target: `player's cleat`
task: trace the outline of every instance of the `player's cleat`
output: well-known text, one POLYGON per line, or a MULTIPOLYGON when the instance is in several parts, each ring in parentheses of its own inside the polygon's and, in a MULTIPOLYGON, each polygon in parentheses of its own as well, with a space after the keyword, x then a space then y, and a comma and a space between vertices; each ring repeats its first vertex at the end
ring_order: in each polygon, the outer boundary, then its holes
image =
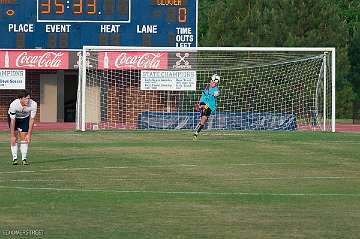
POLYGON ((24 165, 28 165, 30 164, 26 161, 28 160, 22 160, 22 164, 24 165))
POLYGON ((194 133, 193 137, 193 141, 196 141, 198 136, 198 134, 194 133))
POLYGON ((18 165, 18 163, 17 159, 14 159, 12 162, 13 165, 18 165))

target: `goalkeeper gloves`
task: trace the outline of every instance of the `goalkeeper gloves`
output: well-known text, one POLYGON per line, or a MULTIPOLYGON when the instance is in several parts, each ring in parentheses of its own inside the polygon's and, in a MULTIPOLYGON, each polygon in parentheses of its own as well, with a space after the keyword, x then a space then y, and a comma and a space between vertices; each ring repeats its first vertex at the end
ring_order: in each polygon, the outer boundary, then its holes
POLYGON ((195 109, 198 113, 200 110, 200 105, 198 103, 195 103, 194 107, 195 105, 195 109))
POLYGON ((209 108, 210 107, 206 104, 201 104, 201 105, 197 103, 193 106, 195 106, 195 110, 199 112, 201 109, 205 110, 209 108))

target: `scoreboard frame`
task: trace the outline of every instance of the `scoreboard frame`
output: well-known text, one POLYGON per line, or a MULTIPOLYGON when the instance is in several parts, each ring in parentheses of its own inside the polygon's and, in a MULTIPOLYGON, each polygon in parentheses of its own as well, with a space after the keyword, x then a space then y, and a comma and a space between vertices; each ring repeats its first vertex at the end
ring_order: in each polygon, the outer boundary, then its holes
POLYGON ((1 0, 0 5, 0 43, 0 49, 82 49, 83 45, 114 46, 159 47, 198 47, 198 0, 1 0), (84 5, 81 11, 74 7, 80 3, 89 5, 96 3, 96 11, 84 5), (49 3, 50 12, 44 15, 47 5, 49 3), (115 4, 112 9, 108 6, 109 2, 115 4), (58 4, 57 9, 54 4, 58 4))

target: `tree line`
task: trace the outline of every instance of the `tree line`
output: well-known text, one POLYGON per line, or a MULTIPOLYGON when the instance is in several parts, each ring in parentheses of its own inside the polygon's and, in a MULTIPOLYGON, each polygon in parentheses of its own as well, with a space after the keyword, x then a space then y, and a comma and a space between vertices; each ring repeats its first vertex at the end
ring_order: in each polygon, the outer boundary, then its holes
POLYGON ((354 102, 360 102, 360 1, 346 0, 231 0, 199 0, 199 27, 198 32, 199 46, 276 47, 336 47, 336 106, 337 118, 352 118, 354 102))

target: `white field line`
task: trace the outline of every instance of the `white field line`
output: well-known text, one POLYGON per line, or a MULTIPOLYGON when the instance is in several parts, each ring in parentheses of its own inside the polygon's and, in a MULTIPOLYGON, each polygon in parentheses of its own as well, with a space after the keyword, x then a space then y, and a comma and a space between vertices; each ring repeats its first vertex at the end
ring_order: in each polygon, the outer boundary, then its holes
MULTIPOLYGON (((11 171, 6 171, 0 172, 0 174, 25 173, 37 173, 42 172, 63 171, 74 171, 89 170, 93 170, 114 169, 119 169, 140 168, 168 168, 189 167, 197 167, 200 165, 188 164, 181 164, 177 165, 165 165, 143 166, 119 166, 97 167, 93 167, 71 168, 62 168, 46 169, 34 171, 29 170, 11 171)), ((250 163, 228 164, 223 166, 249 166, 268 165, 297 165, 314 164, 312 163, 284 163, 280 162, 278 163, 275 162, 271 163, 250 163)))
MULTIPOLYGON (((23 171, 16 171, 0 172, 0 175, 3 174, 32 173, 38 173, 60 171, 64 172, 69 171, 83 171, 96 170, 119 169, 147 168, 166 168, 189 167, 196 167, 199 165, 192 165, 181 164, 177 165, 166 165, 144 166, 124 166, 114 167, 116 166, 89 168, 91 167, 81 168, 62 168, 46 169, 34 171, 25 170, 23 171)), ((290 177, 256 177, 240 178, 236 178, 224 179, 224 181, 235 181, 258 180, 286 180, 309 179, 322 179, 320 180, 327 179, 360 179, 360 177, 330 176, 310 176, 296 177, 298 176, 290 177)), ((137 178, 120 178, 113 176, 105 176, 111 181, 137 181, 148 180, 155 181, 161 179, 151 178, 143 178, 145 179, 137 178)), ((269 165, 295 164, 298 163, 246 163, 244 164, 228 164, 228 166, 246 166, 269 165)), ((6 180, 9 181, 27 181, 25 180, 6 180)), ((160 174, 153 174, 153 176, 157 176, 160 174)), ((37 181, 35 180, 26 180, 29 181, 37 181)), ((4 181, 1 177, 0 181, 4 181)), ((51 181, 57 181, 55 180, 48 180, 51 181)))
POLYGON ((91 170, 95 170, 114 169, 121 169, 140 168, 168 168, 187 167, 195 167, 198 165, 189 165, 181 164, 179 165, 168 165, 148 166, 129 166, 109 167, 95 167, 89 168, 91 167, 75 168, 62 168, 46 169, 34 171, 28 171, 30 170, 22 171, 5 171, 1 172, 0 170, 0 174, 7 174, 26 173, 35 173, 44 172, 63 171, 74 171, 91 170))
POLYGON ((5 174, 20 173, 35 173, 38 171, 31 171, 25 170, 27 171, 12 171, 4 172, 0 172, 0 174, 5 174))
POLYGON ((313 163, 286 163, 280 162, 276 163, 278 162, 274 162, 272 163, 243 163, 233 164, 229 164, 227 165, 234 166, 249 166, 266 165, 300 165, 315 164, 313 163))
POLYGON ((306 179, 321 179, 319 180, 326 179, 360 179, 360 177, 353 177, 335 176, 309 176, 299 177, 296 176, 292 177, 256 177, 242 178, 226 179, 223 181, 230 181, 255 180, 289 180, 306 179))
MULTIPOLYGON (((222 181, 243 181, 270 180, 268 181, 275 180, 289 180, 308 179, 312 180, 313 179, 323 180, 332 179, 336 180, 337 179, 360 179, 360 177, 353 177, 331 176, 306 176, 304 177, 259 177, 237 178, 225 179, 222 181)), ((124 178, 113 176, 104 176, 106 179, 107 177, 109 181, 161 181, 168 180, 165 178, 155 178, 151 177, 147 178, 124 178)), ((8 181, 15 182, 65 182, 65 180, 51 179, 7 179, 0 179, 0 182, 10 182, 8 181)), ((184 182, 185 181, 190 178, 183 178, 184 182)), ((161 174, 157 175, 155 176, 161 176, 159 175, 161 174)))
POLYGON ((65 188, 58 188, 42 187, 38 188, 32 187, 20 187, 4 186, 0 186, 0 189, 16 189, 21 190, 52 191, 56 191, 61 192, 65 191, 80 192, 89 192, 112 193, 120 193, 127 194, 125 193, 148 194, 157 194, 180 195, 206 195, 237 196, 295 196, 303 196, 307 197, 312 196, 341 196, 356 197, 360 197, 360 193, 347 193, 349 194, 343 193, 264 193, 242 192, 215 192, 197 191, 199 192, 193 191, 158 191, 136 190, 122 190, 100 189, 87 189, 65 188))
POLYGON ((50 179, 32 179, 34 180, 30 179, 22 179, 6 180, 0 179, 0 182, 10 182, 8 181, 15 182, 63 182, 66 180, 50 179))
MULTIPOLYGON (((327 180, 328 179, 360 179, 360 177, 353 177, 333 176, 311 176, 299 177, 293 176, 295 177, 255 177, 241 178, 237 178, 223 179, 223 181, 240 181, 271 180, 291 180, 308 179, 312 180, 313 179, 323 180, 323 179, 327 180)), ((105 176, 111 181, 161 181, 168 180, 165 178, 155 178, 151 177, 147 178, 124 178, 113 176, 105 176)), ((192 179, 190 178, 181 178, 185 181, 188 179, 192 179)))

